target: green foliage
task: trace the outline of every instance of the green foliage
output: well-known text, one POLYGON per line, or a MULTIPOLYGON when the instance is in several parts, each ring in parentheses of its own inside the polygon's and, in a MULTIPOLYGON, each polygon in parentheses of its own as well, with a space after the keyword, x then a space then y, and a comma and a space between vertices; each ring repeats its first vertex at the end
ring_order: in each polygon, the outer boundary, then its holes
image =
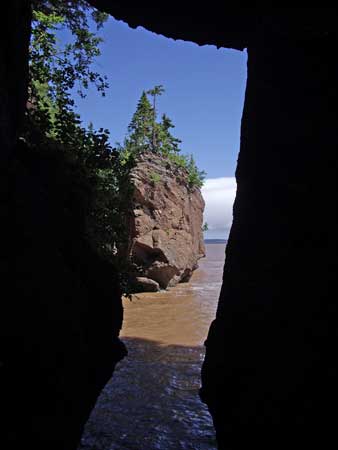
POLYGON ((143 91, 135 112, 128 127, 128 137, 126 138, 124 146, 126 151, 136 154, 141 154, 151 149, 153 116, 153 109, 149 101, 145 92, 143 91))
POLYGON ((202 232, 205 232, 209 230, 209 227, 207 222, 205 222, 202 227, 202 232))
POLYGON ((148 90, 147 93, 153 97, 153 108, 152 129, 152 137, 151 141, 152 151, 156 153, 156 148, 158 145, 159 140, 158 139, 157 133, 159 130, 158 124, 156 124, 156 97, 162 95, 165 91, 165 90, 162 85, 157 85, 152 89, 148 90))
POLYGON ((125 152, 122 158, 119 149, 113 149, 109 143, 109 131, 104 129, 94 130, 93 126, 83 127, 79 116, 75 111, 75 105, 72 94, 76 88, 80 96, 85 96, 86 91, 92 84, 102 96, 108 86, 106 78, 92 69, 93 64, 100 53, 99 45, 103 40, 90 30, 89 17, 96 25, 96 30, 101 29, 108 16, 94 10, 85 1, 67 2, 60 0, 33 1, 33 13, 32 36, 30 47, 30 81, 25 128, 23 136, 30 148, 38 153, 43 153, 57 163, 54 170, 59 173, 59 180, 71 179, 66 188, 60 190, 60 195, 68 189, 70 197, 74 197, 73 192, 77 192, 78 204, 83 204, 85 228, 80 230, 97 253, 114 265, 121 276, 121 285, 124 292, 129 293, 128 277, 128 262, 123 252, 126 248, 128 240, 127 230, 128 212, 126 205, 130 204, 131 188, 127 178, 134 160, 133 154, 125 152), (57 37, 60 31, 68 39, 62 46, 57 37))
POLYGON ((160 85, 146 92, 143 91, 135 112, 128 127, 128 133, 124 143, 124 149, 136 155, 149 151, 167 156, 172 153, 176 153, 180 151, 178 146, 181 141, 170 133, 170 129, 175 127, 170 118, 164 113, 160 122, 156 122, 156 108, 150 104, 147 94, 153 95, 155 101, 156 95, 160 95, 165 89, 160 85))
POLYGON ((158 127, 157 136, 157 140, 160 153, 166 156, 167 155, 174 154, 180 152, 179 144, 183 141, 173 136, 172 135, 169 130, 175 127, 170 118, 166 114, 162 114, 162 119, 158 127))
POLYGON ((80 118, 74 111, 74 101, 72 97, 72 92, 75 88, 80 96, 84 97, 87 89, 93 84, 103 97, 108 86, 106 77, 92 69, 94 61, 100 54, 99 45, 103 40, 90 30, 89 21, 90 15, 96 26, 97 30, 101 28, 107 19, 107 15, 98 13, 84 1, 80 0, 76 2, 65 2, 61 0, 42 0, 33 2, 33 13, 29 71, 30 77, 28 113, 34 121, 36 126, 41 128, 47 137, 51 137, 59 141, 69 143, 69 139, 74 135, 73 131, 80 122, 80 118), (70 38, 62 44, 58 37, 61 32, 70 38))
POLYGON ((188 176, 188 182, 189 186, 191 189, 196 188, 201 188, 206 175, 205 171, 201 171, 197 168, 196 164, 192 155, 191 154, 187 164, 188 176))
POLYGON ((138 156, 146 152, 151 152, 159 154, 166 158, 176 166, 187 171, 188 188, 191 190, 202 187, 205 176, 205 172, 198 169, 192 156, 181 155, 179 145, 182 141, 171 134, 170 130, 175 127, 169 117, 165 114, 162 115, 160 122, 156 122, 156 97, 162 94, 165 90, 161 84, 146 92, 143 91, 135 112, 128 127, 128 133, 124 142, 124 146, 120 148, 123 161, 133 157, 135 162, 138 156), (153 107, 150 103, 147 94, 153 96, 153 107))
POLYGON ((179 168, 187 170, 188 164, 188 156, 175 153, 169 153, 167 156, 169 161, 170 161, 173 163, 179 168))
POLYGON ((148 94, 154 97, 154 102, 156 102, 156 96, 163 95, 161 94, 165 92, 163 85, 156 85, 155 87, 147 91, 147 95, 148 94))
POLYGON ((160 174, 157 173, 152 171, 151 173, 150 171, 149 177, 150 181, 154 184, 156 184, 160 182, 161 181, 161 177, 160 174))

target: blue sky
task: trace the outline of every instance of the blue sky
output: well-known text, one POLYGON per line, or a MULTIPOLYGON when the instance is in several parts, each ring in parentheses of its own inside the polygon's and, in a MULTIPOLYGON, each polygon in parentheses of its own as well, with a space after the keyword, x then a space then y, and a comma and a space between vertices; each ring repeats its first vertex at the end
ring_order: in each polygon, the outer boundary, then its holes
POLYGON ((221 200, 219 189, 227 189, 227 197, 230 189, 234 196, 233 181, 239 147, 240 124, 243 106, 246 81, 246 52, 217 48, 213 46, 200 47, 193 43, 177 41, 159 36, 140 27, 135 30, 130 28, 124 23, 110 18, 100 33, 105 41, 101 46, 102 54, 96 64, 96 70, 107 75, 110 87, 105 98, 101 98, 92 87, 85 99, 77 99, 78 110, 85 124, 91 121, 97 129, 101 127, 110 129, 112 143, 122 142, 142 91, 160 84, 167 90, 158 100, 158 114, 165 112, 175 123, 173 134, 182 140, 181 148, 183 153, 192 153, 199 168, 206 171, 208 180, 213 178, 214 182, 207 182, 203 194, 207 202, 206 217, 210 230, 205 237, 224 237, 228 233, 229 211, 225 214, 225 204, 216 204, 212 192, 221 200), (218 210, 220 220, 215 220, 214 210, 218 210))

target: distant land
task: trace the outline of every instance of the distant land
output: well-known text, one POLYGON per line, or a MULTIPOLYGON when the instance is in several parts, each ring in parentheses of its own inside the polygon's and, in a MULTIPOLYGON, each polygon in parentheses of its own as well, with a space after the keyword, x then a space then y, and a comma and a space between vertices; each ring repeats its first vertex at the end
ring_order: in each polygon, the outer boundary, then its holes
POLYGON ((204 243, 207 244, 221 244, 221 243, 225 244, 227 243, 227 239, 204 239, 204 243))

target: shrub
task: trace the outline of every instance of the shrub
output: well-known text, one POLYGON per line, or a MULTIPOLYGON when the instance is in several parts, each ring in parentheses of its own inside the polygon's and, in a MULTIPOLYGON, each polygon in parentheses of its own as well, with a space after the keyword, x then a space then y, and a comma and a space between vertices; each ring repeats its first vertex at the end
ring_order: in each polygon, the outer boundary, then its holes
POLYGON ((156 184, 160 182, 161 180, 161 176, 157 173, 152 171, 151 173, 150 171, 149 177, 150 181, 154 184, 156 184))

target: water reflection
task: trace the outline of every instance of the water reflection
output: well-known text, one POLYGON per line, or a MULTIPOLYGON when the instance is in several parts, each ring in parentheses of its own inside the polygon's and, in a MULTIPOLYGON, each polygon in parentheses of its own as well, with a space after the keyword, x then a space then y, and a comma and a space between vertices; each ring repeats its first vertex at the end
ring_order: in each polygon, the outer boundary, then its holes
POLYGON ((221 281, 225 246, 221 244, 209 244, 207 248, 207 258, 201 260, 200 267, 194 274, 191 282, 182 284, 169 291, 155 294, 140 294, 131 301, 124 300, 125 320, 122 337, 128 348, 129 356, 118 365, 113 377, 102 393, 87 424, 80 450, 180 450, 207 450, 216 449, 216 444, 214 431, 209 413, 198 397, 201 364, 204 356, 203 344, 211 321, 214 318, 221 281))
POLYGON ((203 348, 161 344, 149 340, 133 338, 125 338, 129 351, 128 360, 118 366, 113 378, 102 393, 93 415, 87 425, 82 447, 83 450, 127 450, 163 449, 167 450, 186 449, 216 449, 214 432, 207 409, 200 402, 198 396, 200 367, 203 356, 203 348))

